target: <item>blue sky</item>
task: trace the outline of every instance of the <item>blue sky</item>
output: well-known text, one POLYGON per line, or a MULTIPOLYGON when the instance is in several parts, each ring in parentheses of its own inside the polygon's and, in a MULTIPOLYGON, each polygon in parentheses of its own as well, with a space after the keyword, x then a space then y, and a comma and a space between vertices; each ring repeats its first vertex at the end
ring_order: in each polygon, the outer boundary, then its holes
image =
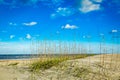
POLYGON ((21 42, 24 43, 28 42, 32 40, 47 40, 52 41, 56 40, 67 41, 72 41, 74 42, 75 40, 81 43, 84 42, 88 42, 88 37, 90 37, 90 41, 93 43, 98 43, 101 41, 100 36, 104 36, 105 38, 105 42, 108 44, 114 44, 111 39, 112 34, 119 34, 120 28, 120 1, 118 0, 0 0, 0 42, 3 43, 17 43, 14 45, 17 45, 21 43, 21 42))

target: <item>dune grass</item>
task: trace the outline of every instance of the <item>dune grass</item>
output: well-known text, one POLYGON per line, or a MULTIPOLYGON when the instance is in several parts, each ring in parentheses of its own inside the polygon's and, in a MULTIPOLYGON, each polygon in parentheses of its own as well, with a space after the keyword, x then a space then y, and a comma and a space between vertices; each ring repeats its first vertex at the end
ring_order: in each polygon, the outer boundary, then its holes
POLYGON ((54 66, 56 66, 60 63, 67 60, 76 59, 84 58, 88 56, 92 56, 95 54, 83 54, 79 55, 71 55, 73 56, 69 55, 64 55, 57 57, 45 57, 43 60, 42 58, 38 60, 33 62, 30 66, 30 68, 32 72, 35 71, 43 70, 48 69, 54 66))
POLYGON ((61 60, 57 58, 52 58, 54 59, 45 59, 44 61, 40 60, 33 62, 30 67, 31 69, 31 71, 35 71, 48 69, 53 66, 55 66, 59 64, 61 62, 65 60, 67 60, 67 58, 65 59, 61 59, 61 60))
POLYGON ((16 63, 11 63, 7 65, 9 66, 15 66, 19 64, 20 63, 14 62, 16 63))

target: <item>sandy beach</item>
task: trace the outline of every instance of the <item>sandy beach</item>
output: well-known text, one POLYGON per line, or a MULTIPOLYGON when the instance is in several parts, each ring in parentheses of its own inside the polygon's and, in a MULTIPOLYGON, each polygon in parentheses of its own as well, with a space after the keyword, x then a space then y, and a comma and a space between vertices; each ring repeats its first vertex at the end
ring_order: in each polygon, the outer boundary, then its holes
POLYGON ((68 60, 61 63, 56 67, 54 66, 49 69, 43 70, 38 71, 40 72, 35 73, 31 72, 29 68, 29 66, 33 61, 34 63, 35 59, 30 60, 0 60, 0 80, 120 80, 120 53, 119 55, 117 54, 111 55, 113 54, 105 54, 103 55, 97 55, 89 57, 88 57, 81 59, 68 60))

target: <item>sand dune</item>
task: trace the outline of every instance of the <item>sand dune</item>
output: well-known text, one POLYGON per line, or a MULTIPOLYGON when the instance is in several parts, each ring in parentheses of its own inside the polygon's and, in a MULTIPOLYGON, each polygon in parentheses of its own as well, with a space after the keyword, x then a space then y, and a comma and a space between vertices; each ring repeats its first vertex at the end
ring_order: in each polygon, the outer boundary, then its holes
POLYGON ((82 59, 69 60, 61 63, 56 67, 53 67, 49 69, 42 71, 41 71, 37 73, 30 72, 29 69, 28 65, 34 61, 36 59, 32 60, 4 60, 6 61, 1 60, 0 63, 0 80, 120 80, 120 54, 113 54, 115 55, 109 54, 106 54, 102 55, 98 55, 89 57, 82 59))

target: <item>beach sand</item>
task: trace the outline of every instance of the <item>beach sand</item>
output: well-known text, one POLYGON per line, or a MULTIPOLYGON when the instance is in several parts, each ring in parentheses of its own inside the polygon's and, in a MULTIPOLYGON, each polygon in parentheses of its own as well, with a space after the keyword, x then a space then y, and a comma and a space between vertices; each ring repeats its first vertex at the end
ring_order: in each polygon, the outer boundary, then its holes
POLYGON ((41 71, 37 73, 30 72, 29 65, 37 59, 21 60, 0 60, 0 80, 120 80, 120 54, 105 54, 103 55, 98 55, 87 57, 83 59, 68 60, 61 63, 56 67, 53 67, 49 69, 42 71, 41 71))

